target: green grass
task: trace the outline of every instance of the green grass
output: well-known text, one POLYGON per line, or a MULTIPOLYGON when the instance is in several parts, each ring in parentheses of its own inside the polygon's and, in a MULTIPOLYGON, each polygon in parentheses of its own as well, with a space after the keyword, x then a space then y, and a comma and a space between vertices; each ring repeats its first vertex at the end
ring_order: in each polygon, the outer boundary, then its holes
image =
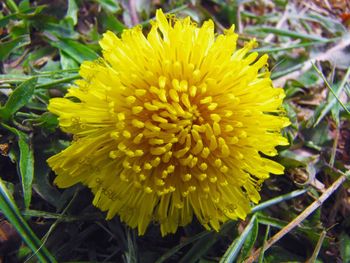
POLYGON ((0 239, 0 261, 9 262, 199 262, 249 262, 257 249, 262 248, 255 256, 254 262, 350 262, 350 235, 349 182, 344 180, 350 163, 349 83, 350 65, 349 40, 346 36, 350 23, 341 19, 341 13, 350 13, 349 6, 331 8, 308 1, 308 6, 292 0, 258 1, 140 1, 120 2, 109 0, 91 0, 27 1, 4 0, 0 13, 0 177, 0 222, 9 223, 18 233, 10 234, 0 223, 0 234, 4 232, 6 239, 0 239), (46 164, 47 158, 67 147, 71 138, 59 130, 57 118, 47 111, 48 100, 53 97, 63 96, 72 82, 78 78, 79 65, 84 61, 96 59, 100 55, 99 40, 107 29, 119 34, 125 29, 139 22, 147 32, 155 10, 161 6, 165 11, 183 16, 189 15, 198 23, 210 18, 215 22, 218 32, 234 23, 240 32, 239 45, 255 37, 260 45, 255 50, 269 55, 273 82, 286 90, 284 106, 292 124, 283 131, 291 144, 287 147, 279 148, 280 153, 276 160, 287 168, 284 176, 272 176, 261 188, 262 202, 253 208, 246 221, 227 221, 218 232, 205 230, 196 220, 176 233, 162 238, 157 225, 151 225, 145 235, 140 237, 116 217, 109 221, 104 220, 105 214, 92 206, 92 195, 89 190, 79 185, 66 189, 57 189, 52 182, 55 175, 46 164), (300 224, 294 221, 298 215, 310 210, 313 202, 322 199, 327 188, 329 194, 320 207, 316 207, 300 224), (286 233, 272 247, 268 247, 272 238, 279 230, 286 233), (339 178, 345 181, 333 189, 331 185, 339 178), (134 4, 143 2, 139 10, 134 4))

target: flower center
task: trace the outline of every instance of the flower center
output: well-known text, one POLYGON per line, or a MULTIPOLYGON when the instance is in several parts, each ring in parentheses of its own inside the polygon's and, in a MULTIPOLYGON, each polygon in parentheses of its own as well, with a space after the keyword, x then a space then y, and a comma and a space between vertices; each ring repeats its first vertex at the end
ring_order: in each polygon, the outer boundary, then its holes
POLYGON ((232 112, 222 107, 214 100, 214 96, 208 90, 208 85, 216 85, 210 80, 200 80, 195 78, 198 70, 192 73, 195 77, 188 80, 180 80, 163 76, 159 77, 157 82, 152 85, 142 85, 146 88, 131 89, 125 88, 122 92, 124 99, 123 111, 116 111, 118 121, 116 125, 118 131, 110 133, 118 142, 118 150, 110 151, 110 157, 123 159, 123 169, 120 175, 122 180, 127 181, 133 178, 135 186, 144 188, 147 193, 156 190, 159 195, 174 191, 179 185, 178 180, 173 178, 174 174, 181 177, 182 184, 181 188, 186 190, 181 194, 186 195, 191 191, 196 191, 196 185, 200 184, 204 192, 210 192, 210 187, 207 182, 215 183, 217 181, 226 184, 225 175, 228 171, 228 167, 223 159, 231 154, 228 144, 235 144, 239 139, 232 134, 234 127, 222 119, 232 116, 232 112), (219 172, 210 173, 211 165, 219 172))

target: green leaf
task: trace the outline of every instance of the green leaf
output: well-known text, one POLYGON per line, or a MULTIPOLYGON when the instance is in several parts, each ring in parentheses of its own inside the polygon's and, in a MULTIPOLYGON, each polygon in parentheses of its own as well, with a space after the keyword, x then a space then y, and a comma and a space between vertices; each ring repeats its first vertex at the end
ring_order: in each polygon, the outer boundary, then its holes
POLYGON ((96 2, 100 4, 103 9, 109 12, 114 13, 115 13, 120 10, 120 7, 118 1, 110 0, 96 0, 96 2))
POLYGON ((68 9, 66 14, 66 18, 67 18, 72 21, 72 24, 75 25, 77 24, 78 18, 77 16, 78 12, 78 7, 75 1, 76 0, 68 0, 68 9))
POLYGON ((102 13, 99 17, 99 19, 104 28, 104 30, 111 30, 115 32, 116 33, 121 33, 125 28, 124 24, 119 21, 113 14, 109 13, 105 12, 107 13, 102 13))
POLYGON ((10 54, 12 52, 15 50, 27 45, 31 43, 30 38, 28 34, 24 34, 26 35, 22 35, 14 39, 0 43, 0 61, 2 61, 6 59, 10 54))
POLYGON ((38 195, 48 203, 57 208, 58 207, 62 206, 61 200, 62 201, 60 192, 50 183, 49 175, 51 170, 48 166, 46 161, 48 157, 45 151, 51 146, 46 144, 45 146, 36 148, 37 150, 35 156, 35 162, 34 166, 35 172, 35 177, 33 181, 33 188, 38 195))
POLYGON ((8 15, 1 18, 0 19, 0 28, 3 27, 7 26, 10 20, 15 19, 25 19, 33 17, 40 13, 46 6, 45 5, 41 5, 31 8, 20 8, 21 13, 13 13, 8 15))
POLYGON ((320 79, 319 75, 313 70, 311 69, 304 73, 298 78, 298 82, 302 84, 302 86, 307 88, 308 87, 315 86, 320 79))
POLYGON ((7 121, 12 117, 14 113, 18 111, 21 108, 29 101, 33 94, 35 89, 35 86, 37 82, 37 78, 32 78, 25 81, 15 89, 4 106, 0 108, 0 119, 7 121))
POLYGON ((306 167, 308 163, 312 161, 315 158, 312 156, 303 156, 291 150, 287 149, 288 150, 284 150, 279 153, 280 161, 281 164, 287 168, 293 167, 306 167))
POLYGON ((30 8, 30 0, 23 0, 19 3, 18 7, 20 11, 26 10, 30 8))
POLYGON ((54 263, 57 262, 47 249, 41 242, 35 234, 28 225, 27 223, 21 215, 20 212, 13 199, 0 177, 0 210, 6 217, 9 221, 16 229, 21 236, 23 240, 28 246, 32 250, 33 254, 37 257, 39 262, 44 262, 42 263, 50 262, 54 263))
POLYGON ((70 39, 53 39, 50 42, 51 45, 63 51, 77 62, 80 64, 84 61, 87 60, 94 60, 98 58, 98 54, 86 45, 70 39))
POLYGON ((8 24, 11 19, 15 19, 17 16, 17 14, 11 14, 6 16, 5 16, 1 18, 0 19, 0 28, 4 27, 8 24))
POLYGON ((64 51, 60 50, 60 58, 61 68, 65 70, 66 69, 78 68, 79 67, 78 63, 74 59, 67 55, 66 54, 64 51))
POLYGON ((6 0, 6 4, 9 9, 12 13, 18 12, 19 10, 14 0, 6 0))
POLYGON ((238 262, 240 262, 244 260, 250 253, 250 252, 254 245, 258 235, 259 225, 258 220, 254 220, 252 229, 251 230, 249 233, 245 242, 243 245, 240 256, 238 262))
POLYGON ((79 38, 79 34, 73 30, 71 26, 69 26, 67 27, 66 25, 53 23, 48 22, 43 25, 43 30, 47 35, 48 33, 58 38, 64 38, 77 39, 79 38))
POLYGON ((11 83, 18 83, 22 82, 31 78, 31 76, 20 74, 1 74, 0 77, 0 84, 11 83))
POLYGON ((25 207, 29 208, 31 200, 32 192, 32 185, 34 174, 34 161, 33 152, 31 148, 29 143, 29 139, 28 135, 12 127, 5 125, 7 124, 2 124, 2 126, 14 134, 18 137, 18 144, 20 152, 19 168, 21 180, 23 191, 25 207))

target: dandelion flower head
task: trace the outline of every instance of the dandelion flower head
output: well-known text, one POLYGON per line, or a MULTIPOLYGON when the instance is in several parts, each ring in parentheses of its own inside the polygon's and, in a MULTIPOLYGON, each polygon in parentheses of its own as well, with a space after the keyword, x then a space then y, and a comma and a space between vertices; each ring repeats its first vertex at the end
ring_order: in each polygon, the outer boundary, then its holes
POLYGON ((281 106, 284 95, 283 88, 273 88, 267 65, 268 55, 258 56, 257 52, 248 53, 256 44, 253 39, 240 49, 236 49, 237 36, 233 26, 222 34, 215 35, 213 21, 209 20, 199 27, 189 18, 178 19, 173 16, 165 16, 161 10, 157 10, 155 19, 148 34, 144 35, 140 27, 124 30, 120 37, 109 31, 104 34, 100 44, 104 58, 82 64, 80 70, 81 79, 75 82, 64 98, 51 98, 48 110, 59 116, 59 124, 62 130, 73 135, 73 140, 70 146, 47 161, 57 175, 54 183, 63 188, 81 183, 89 187, 94 194, 93 204, 107 213, 107 220, 119 214, 120 219, 143 234, 151 222, 159 223, 162 234, 175 233, 178 227, 190 224, 194 215, 205 228, 218 230, 223 222, 229 219, 245 218, 250 211, 251 202, 256 203, 261 199, 258 192, 262 182, 271 174, 283 174, 284 167, 266 157, 278 155, 275 146, 289 144, 279 131, 289 124, 281 106))

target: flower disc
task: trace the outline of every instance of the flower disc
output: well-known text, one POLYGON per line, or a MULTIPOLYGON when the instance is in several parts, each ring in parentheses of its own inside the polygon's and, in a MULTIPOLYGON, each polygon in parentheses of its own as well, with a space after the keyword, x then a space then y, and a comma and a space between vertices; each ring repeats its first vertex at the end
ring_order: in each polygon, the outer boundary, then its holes
POLYGON ((236 50, 237 35, 232 27, 220 35, 215 36, 213 23, 210 19, 198 28, 189 18, 181 19, 166 16, 159 9, 147 38, 139 27, 123 31, 121 39, 111 32, 106 32, 100 42, 104 57, 94 62, 84 62, 80 69, 81 80, 76 81, 76 86, 70 88, 65 97, 50 99, 49 110, 59 116, 60 127, 65 131, 74 135, 74 140, 68 148, 49 159, 48 163, 57 174, 55 182, 59 187, 68 187, 80 182, 91 188, 95 196, 93 203, 103 211, 108 211, 107 218, 111 218, 118 214, 122 220, 132 227, 138 227, 139 234, 143 234, 151 221, 159 222, 162 235, 176 232, 177 228, 191 222, 194 214, 204 227, 218 230, 221 223, 229 219, 245 218, 250 209, 250 202, 258 203, 260 197, 258 192, 261 183, 271 174, 283 174, 283 166, 262 156, 273 156, 277 154, 275 146, 289 144, 279 131, 290 123, 288 119, 282 116, 281 104, 284 97, 283 89, 273 88, 269 72, 266 67, 268 56, 264 55, 259 58, 257 52, 247 53, 255 46, 255 41, 248 42, 242 49, 236 50))

